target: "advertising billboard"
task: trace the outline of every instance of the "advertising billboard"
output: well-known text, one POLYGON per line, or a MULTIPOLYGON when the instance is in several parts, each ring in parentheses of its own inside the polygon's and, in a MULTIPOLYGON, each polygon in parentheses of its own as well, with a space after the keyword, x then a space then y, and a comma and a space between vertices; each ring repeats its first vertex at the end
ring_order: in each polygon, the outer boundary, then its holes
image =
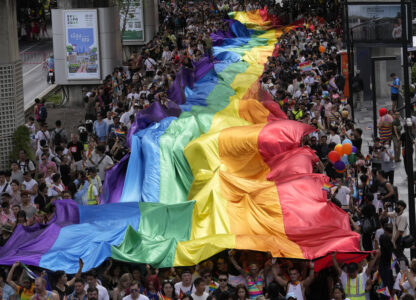
POLYGON ((142 0, 125 0, 120 8, 120 31, 122 32, 125 21, 125 30, 122 37, 122 41, 136 42, 134 41, 140 42, 144 42, 144 35, 143 12, 143 6, 142 0))
POLYGON ((100 68, 99 51, 97 11, 93 9, 89 10, 65 10, 64 13, 65 40, 66 62, 66 74, 68 80, 91 79, 100 79, 100 68))
MULTIPOLYGON (((401 45, 402 28, 401 19, 401 7, 400 2, 348 2, 348 23, 352 39, 354 43, 376 44, 388 44, 392 46, 397 45, 397 46, 401 45)), ((408 43, 411 43, 412 39, 410 3, 406 3, 406 23, 408 43)))

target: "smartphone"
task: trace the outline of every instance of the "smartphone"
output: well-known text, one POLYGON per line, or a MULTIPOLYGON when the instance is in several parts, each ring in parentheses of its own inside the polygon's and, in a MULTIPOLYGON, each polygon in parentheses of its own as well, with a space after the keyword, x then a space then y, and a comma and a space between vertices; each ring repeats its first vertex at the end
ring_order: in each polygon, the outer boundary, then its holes
POLYGON ((401 260, 400 263, 400 269, 401 271, 405 271, 406 267, 406 264, 404 260, 401 260))

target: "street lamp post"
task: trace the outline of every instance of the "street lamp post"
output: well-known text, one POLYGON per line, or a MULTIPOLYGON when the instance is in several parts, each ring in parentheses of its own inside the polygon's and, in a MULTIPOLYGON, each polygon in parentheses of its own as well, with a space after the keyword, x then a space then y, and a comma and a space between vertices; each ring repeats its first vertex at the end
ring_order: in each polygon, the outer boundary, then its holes
MULTIPOLYGON (((412 154, 413 142, 411 138, 411 133, 412 127, 407 125, 408 121, 411 117, 411 105, 409 91, 410 86, 409 81, 408 49, 407 51, 408 43, 408 29, 409 24, 406 18, 406 4, 411 5, 409 2, 405 3, 405 1, 401 0, 401 13, 402 35, 401 39, 402 47, 403 68, 404 82, 405 113, 406 119, 405 131, 406 129, 405 149, 406 149, 404 158, 407 169, 408 183, 408 198, 409 220, 409 225, 410 233, 414 238, 416 235, 415 211, 414 188, 413 163, 412 154)), ((416 258, 416 253, 415 249, 411 249, 411 258, 416 258)))

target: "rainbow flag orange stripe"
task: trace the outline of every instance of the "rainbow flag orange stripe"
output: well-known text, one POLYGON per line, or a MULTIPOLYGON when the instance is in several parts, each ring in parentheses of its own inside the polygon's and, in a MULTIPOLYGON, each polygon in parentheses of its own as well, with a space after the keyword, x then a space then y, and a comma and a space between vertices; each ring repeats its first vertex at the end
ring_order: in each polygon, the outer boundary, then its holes
POLYGON ((240 12, 233 14, 238 21, 230 21, 234 33, 240 33, 248 38, 228 41, 226 46, 214 46, 214 55, 217 59, 213 68, 187 91, 188 98, 179 117, 167 117, 133 134, 131 140, 131 151, 127 162, 122 162, 106 174, 107 195, 114 195, 108 191, 118 188, 122 190, 118 198, 103 199, 102 205, 85 207, 63 201, 57 203, 56 224, 48 229, 53 235, 34 258, 20 255, 27 244, 18 242, 11 248, 0 252, 0 264, 9 264, 19 260, 53 270, 61 269, 75 274, 78 257, 82 258, 85 264, 84 270, 97 266, 109 256, 120 261, 150 264, 155 267, 186 266, 194 265, 226 249, 239 249, 269 252, 275 257, 303 259, 316 259, 334 252, 360 252, 360 235, 351 231, 348 215, 328 201, 322 187, 328 183, 327 176, 313 173, 313 164, 319 160, 313 151, 306 147, 299 147, 302 137, 315 130, 309 125, 287 119, 277 103, 273 102, 258 86, 268 56, 275 54, 277 38, 286 28, 250 32, 241 23, 250 28, 269 28, 273 22, 262 11, 248 13, 240 12), (112 184, 114 177, 125 177, 122 187, 112 184), (68 211, 74 216, 70 221, 67 217, 68 211), (234 49, 228 46, 234 42, 234 49), (197 98, 203 93, 204 99, 197 98))

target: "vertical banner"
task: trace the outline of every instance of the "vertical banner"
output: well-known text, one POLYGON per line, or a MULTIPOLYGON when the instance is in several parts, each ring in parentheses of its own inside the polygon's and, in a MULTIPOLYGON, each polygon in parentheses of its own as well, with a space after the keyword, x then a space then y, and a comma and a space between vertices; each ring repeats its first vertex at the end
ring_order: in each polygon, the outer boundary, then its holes
POLYGON ((66 63, 66 72, 68 80, 90 79, 100 79, 99 47, 98 34, 98 28, 97 11, 92 9, 93 10, 65 10, 64 13, 65 39, 66 63))
POLYGON ((349 81, 348 62, 348 56, 346 51, 344 51, 340 53, 341 57, 341 69, 342 73, 345 78, 344 95, 345 97, 349 97, 350 96, 349 85, 349 81))
POLYGON ((142 0, 122 0, 122 7, 120 7, 120 30, 122 32, 125 21, 125 30, 122 37, 122 40, 131 42, 138 41, 144 41, 144 35, 143 12, 143 5, 142 0))

